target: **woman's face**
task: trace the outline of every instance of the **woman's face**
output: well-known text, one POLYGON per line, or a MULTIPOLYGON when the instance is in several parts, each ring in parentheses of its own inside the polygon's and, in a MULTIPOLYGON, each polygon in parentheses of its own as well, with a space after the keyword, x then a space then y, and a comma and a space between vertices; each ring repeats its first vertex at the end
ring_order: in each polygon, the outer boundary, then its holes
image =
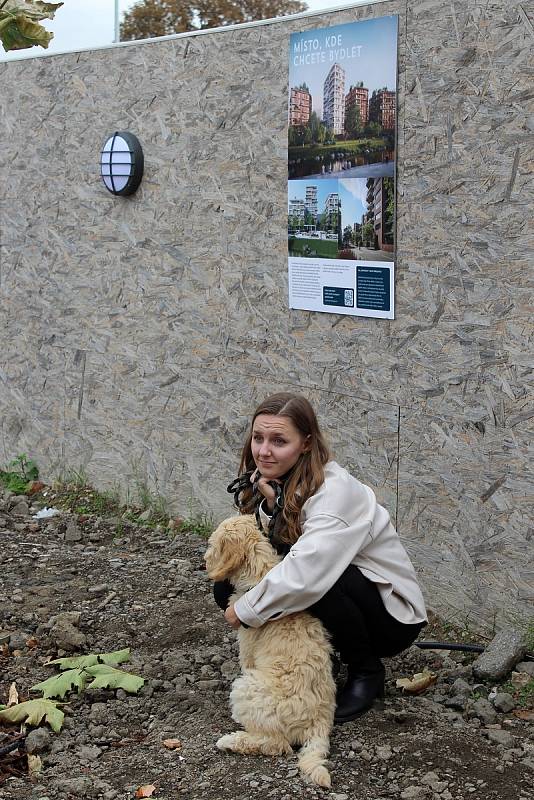
POLYGON ((308 437, 303 436, 288 417, 266 414, 260 414, 254 419, 251 446, 254 461, 262 476, 270 480, 280 478, 288 472, 297 462, 301 454, 309 449, 308 444, 308 437))

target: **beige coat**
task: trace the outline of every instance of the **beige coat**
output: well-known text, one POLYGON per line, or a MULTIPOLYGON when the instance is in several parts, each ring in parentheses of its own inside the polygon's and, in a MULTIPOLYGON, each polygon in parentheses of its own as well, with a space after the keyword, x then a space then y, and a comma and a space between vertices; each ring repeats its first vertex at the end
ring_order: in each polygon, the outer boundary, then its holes
MULTIPOLYGON (((236 602, 235 611, 241 621, 251 627, 258 627, 269 620, 309 608, 327 592, 350 564, 356 565, 365 577, 376 583, 387 611, 395 618, 404 623, 413 624, 427 620, 424 600, 411 562, 390 519, 389 513, 378 503, 372 490, 352 476, 332 460, 325 467, 325 481, 314 496, 308 499, 302 509, 302 534, 284 559, 267 574, 259 583, 236 602)), ((266 530, 269 518, 262 513, 262 520, 266 530)))

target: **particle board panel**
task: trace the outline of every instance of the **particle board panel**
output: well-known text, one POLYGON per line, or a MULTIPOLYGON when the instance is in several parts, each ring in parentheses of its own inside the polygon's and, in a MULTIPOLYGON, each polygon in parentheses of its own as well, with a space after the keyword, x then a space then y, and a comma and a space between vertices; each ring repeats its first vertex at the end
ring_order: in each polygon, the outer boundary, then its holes
POLYGON ((531 612, 534 595, 531 582, 533 564, 532 545, 532 513, 534 494, 531 473, 524 471, 524 463, 530 463, 534 455, 532 420, 504 427, 496 421, 492 426, 445 420, 413 410, 402 410, 400 420, 398 524, 415 562, 421 566, 424 585, 432 591, 432 602, 441 612, 483 627, 502 623, 506 615, 526 620, 531 612))
POLYGON ((182 510, 185 496, 219 517, 228 508, 224 487, 235 470, 244 421, 257 401, 273 388, 294 388, 314 399, 340 461, 373 487, 394 516, 436 604, 488 619, 493 593, 508 615, 532 598, 532 572, 521 551, 532 531, 532 421, 534 417, 532 294, 532 146, 534 115, 531 76, 534 6, 531 0, 392 1, 297 19, 117 48, 1 64, 0 133, 2 145, 0 216, 0 324, 5 335, 0 350, 2 450, 4 461, 30 449, 45 470, 83 465, 93 479, 111 486, 120 474, 131 484, 136 463, 150 484, 166 491, 182 510), (289 33, 387 14, 399 14, 396 320, 382 321, 287 309, 287 193, 286 144, 289 33), (145 148, 145 177, 137 195, 119 200, 108 194, 97 175, 100 146, 111 131, 124 128, 136 133, 145 148), (486 492, 504 476, 504 481, 483 501, 486 492))

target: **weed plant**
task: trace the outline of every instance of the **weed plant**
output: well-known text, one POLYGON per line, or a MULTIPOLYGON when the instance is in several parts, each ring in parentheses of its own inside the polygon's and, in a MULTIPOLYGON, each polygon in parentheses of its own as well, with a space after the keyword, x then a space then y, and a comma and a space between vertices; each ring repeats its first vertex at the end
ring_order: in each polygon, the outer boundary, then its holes
POLYGON ((204 513, 199 513, 195 514, 191 514, 183 520, 176 530, 181 533, 192 533, 206 539, 210 536, 214 529, 214 523, 211 515, 204 513))
POLYGON ((151 528, 171 528, 176 533, 192 533, 207 539, 213 530, 213 520, 209 514, 195 510, 193 498, 188 499, 188 516, 172 523, 173 517, 168 500, 163 496, 149 487, 139 474, 135 474, 133 498, 128 488, 125 499, 119 485, 107 490, 100 490, 92 487, 84 468, 62 472, 43 498, 47 503, 79 515, 93 515, 117 518, 116 536, 123 535, 126 522, 151 528))
POLYGON ((534 678, 532 678, 526 685, 518 688, 510 681, 507 682, 501 685, 500 690, 510 694, 513 696, 518 708, 527 709, 534 709, 534 678))
POLYGON ((38 480, 38 468, 35 462, 28 458, 26 454, 21 454, 9 463, 8 467, 4 470, 0 470, 0 483, 11 492, 19 495, 25 493, 30 482, 38 480))

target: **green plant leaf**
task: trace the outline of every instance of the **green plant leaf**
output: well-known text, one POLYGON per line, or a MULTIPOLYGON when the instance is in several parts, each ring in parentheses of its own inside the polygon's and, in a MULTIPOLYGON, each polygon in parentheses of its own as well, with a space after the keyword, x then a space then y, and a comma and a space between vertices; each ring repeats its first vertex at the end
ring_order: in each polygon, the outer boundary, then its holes
POLYGON ((7 489, 15 494, 24 494, 26 490, 27 481, 17 473, 0 470, 0 481, 7 489))
MULTIPOLYGON (((4 470, 0 469, 0 481, 7 489, 16 494, 25 494, 30 483, 38 478, 38 469, 36 463, 27 457, 26 454, 21 454, 9 463, 9 468, 4 470)), ((0 13, 0 39, 1 37, 1 31, 5 25, 0 13)))
POLYGON ((81 669, 93 666, 100 663, 107 664, 113 666, 128 661, 130 657, 130 648, 125 649, 108 653, 90 654, 83 656, 67 658, 59 658, 46 663, 49 665, 58 665, 60 670, 77 669, 81 669))
POLYGON ((51 3, 41 2, 41 0, 36 0, 33 4, 36 9, 43 16, 39 18, 44 18, 53 19, 54 16, 57 9, 63 5, 63 2, 55 3, 51 3))
POLYGON ((53 34, 47 31, 43 26, 20 13, 19 15, 0 20, 0 38, 5 51, 31 48, 35 45, 39 45, 46 49, 50 41, 53 37, 53 34))
POLYGON ((59 665, 60 670, 83 669, 87 667, 92 666, 98 663, 98 654, 88 654, 90 655, 68 658, 61 658, 50 661, 45 665, 59 665))
POLYGON ((29 484, 30 483, 38 479, 39 475, 38 467, 33 461, 29 461, 26 466, 25 470, 25 474, 29 484))
POLYGON ((62 670, 82 669, 94 665, 98 663, 98 655, 94 654, 88 654, 90 655, 67 658, 61 658, 50 661, 45 665, 58 665, 61 671, 62 670))
POLYGON ((131 649, 127 648, 122 650, 106 653, 98 654, 98 658, 101 663, 111 666, 126 662, 130 659, 130 650, 131 649))
POLYGON ((49 32, 37 21, 45 19, 52 19, 56 11, 63 3, 31 2, 24 0, 7 0, 0 10, 0 38, 5 51, 24 49, 37 45, 47 48, 50 41, 54 34, 49 32))
POLYGON ((44 717, 46 721, 55 732, 60 732, 64 718, 64 714, 53 701, 41 698, 28 701, 18 704, 0 711, 0 720, 6 721, 12 723, 25 722, 30 725, 34 726, 38 726, 44 717))
POLYGON ((121 688, 126 691, 132 693, 136 693, 144 684, 144 679, 139 676, 119 670, 104 664, 100 664, 87 668, 87 672, 95 678, 93 682, 86 688, 105 688, 116 689, 121 688))
POLYGON ((46 680, 31 687, 31 691, 38 691, 42 692, 44 698, 57 697, 63 699, 66 693, 72 690, 73 686, 77 688, 79 694, 83 691, 89 676, 83 669, 72 669, 53 676, 46 680))

